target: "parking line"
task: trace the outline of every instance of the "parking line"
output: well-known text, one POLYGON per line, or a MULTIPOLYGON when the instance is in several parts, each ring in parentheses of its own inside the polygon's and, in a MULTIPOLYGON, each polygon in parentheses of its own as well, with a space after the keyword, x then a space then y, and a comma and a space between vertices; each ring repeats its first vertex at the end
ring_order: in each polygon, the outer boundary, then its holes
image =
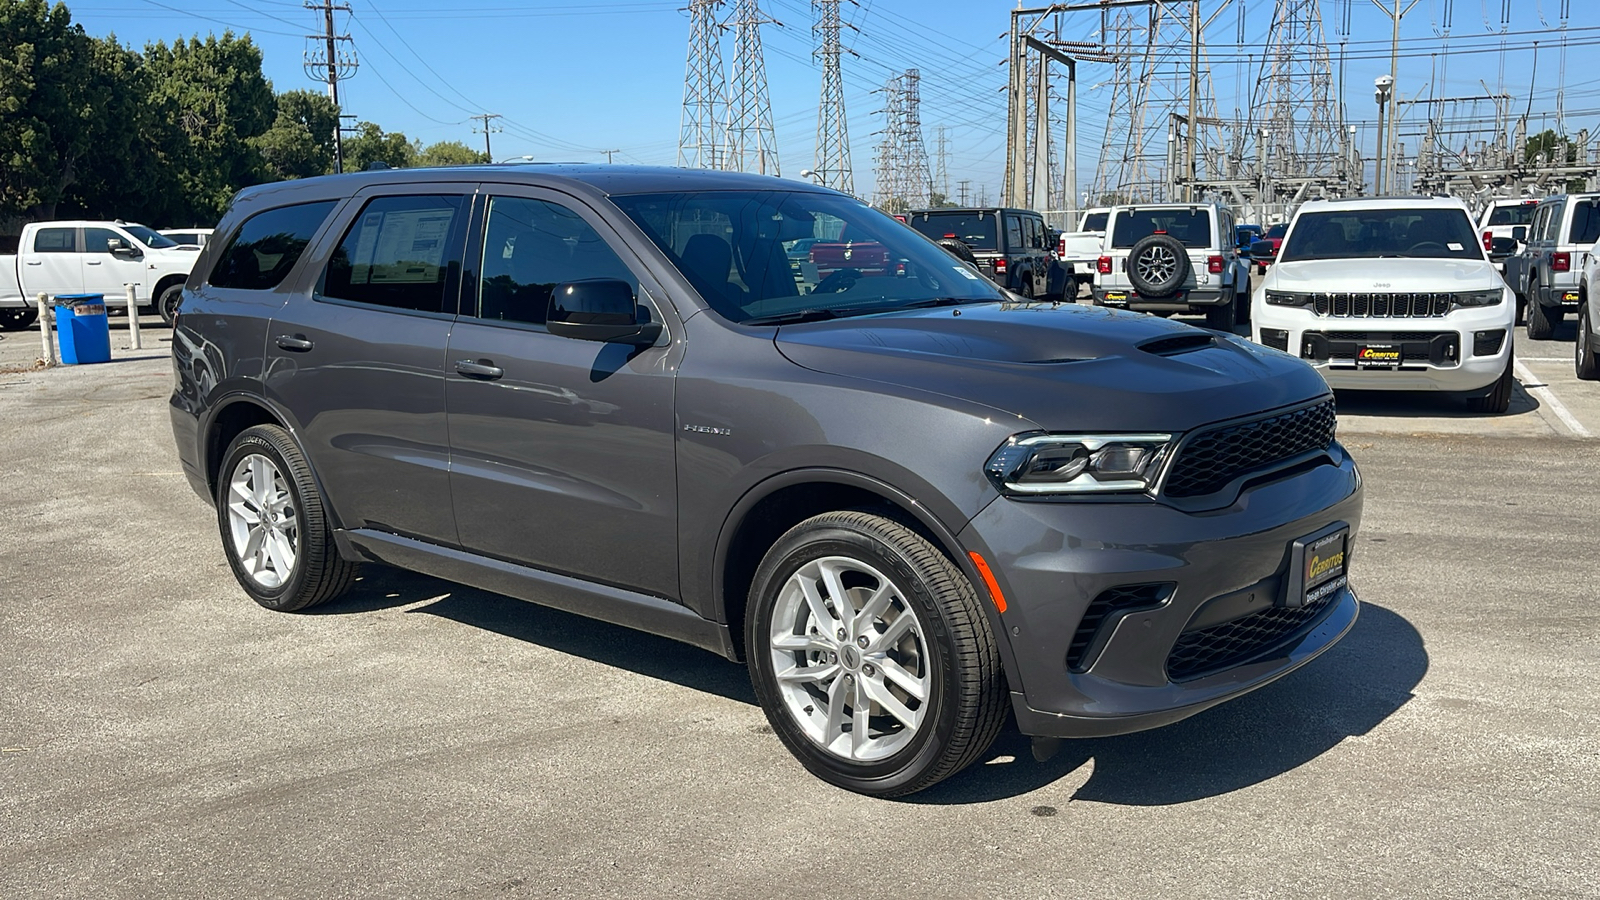
POLYGON ((1556 416, 1574 435, 1585 438, 1592 437, 1591 433, 1581 424, 1555 395, 1546 384, 1535 378, 1530 371, 1525 368, 1521 359, 1514 362, 1516 374, 1523 383, 1524 389, 1549 407, 1556 416))
POLYGON ((1549 358, 1527 357, 1521 357, 1518 359, 1522 362, 1549 363, 1567 363, 1573 360, 1569 357, 1549 358))

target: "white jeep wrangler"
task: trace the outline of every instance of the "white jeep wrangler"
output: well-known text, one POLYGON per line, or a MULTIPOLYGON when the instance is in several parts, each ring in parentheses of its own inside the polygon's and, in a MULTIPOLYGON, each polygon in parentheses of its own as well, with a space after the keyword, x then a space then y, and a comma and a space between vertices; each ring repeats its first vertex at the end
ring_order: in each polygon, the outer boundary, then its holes
POLYGON ((1204 312, 1209 328, 1231 332, 1237 322, 1248 319, 1249 262, 1237 253, 1233 213, 1214 204, 1141 204, 1112 207, 1097 265, 1097 279, 1092 291, 1096 305, 1167 314, 1204 312))

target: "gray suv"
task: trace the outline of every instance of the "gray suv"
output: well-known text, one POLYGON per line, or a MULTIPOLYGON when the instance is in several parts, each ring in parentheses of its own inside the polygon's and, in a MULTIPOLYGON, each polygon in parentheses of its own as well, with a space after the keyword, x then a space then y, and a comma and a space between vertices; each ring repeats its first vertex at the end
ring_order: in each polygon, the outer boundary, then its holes
POLYGON ((1345 573, 1362 508, 1361 477, 1335 436, 1334 399, 1313 368, 1279 351, 1150 316, 1016 299, 896 220, 838 192, 766 176, 671 169, 534 165, 369 172, 260 186, 239 194, 185 288, 175 332, 171 416, 182 466, 196 491, 215 506, 224 552, 245 593, 271 610, 298 611, 341 595, 362 563, 390 564, 681 640, 746 663, 775 733, 812 773, 853 791, 889 797, 923 789, 982 757, 1008 716, 1037 739, 1111 735, 1167 724, 1272 681, 1324 652, 1353 626, 1358 605, 1345 573), (789 251, 804 240, 843 248, 803 264, 789 251))

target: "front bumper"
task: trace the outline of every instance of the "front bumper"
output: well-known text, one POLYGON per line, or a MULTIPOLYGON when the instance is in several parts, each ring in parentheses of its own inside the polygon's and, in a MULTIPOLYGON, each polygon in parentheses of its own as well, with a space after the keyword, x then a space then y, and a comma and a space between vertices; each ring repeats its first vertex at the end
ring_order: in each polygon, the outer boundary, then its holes
POLYGON ((1486 388, 1500 378, 1511 358, 1514 304, 1458 310, 1441 317, 1411 318, 1324 317, 1306 309, 1268 305, 1258 300, 1252 307, 1252 337, 1255 342, 1288 352, 1313 365, 1333 389, 1468 392, 1486 388), (1373 345, 1403 348, 1404 359, 1394 368, 1358 368, 1356 355, 1361 347, 1373 345))
POLYGON ((1168 724, 1273 681, 1310 661, 1337 641, 1354 623, 1359 602, 1347 585, 1291 628, 1256 645, 1238 644, 1236 653, 1217 656, 1218 665, 1178 673, 1179 650, 1231 623, 1244 627, 1261 616, 1273 616, 1287 579, 1291 543, 1337 523, 1348 524, 1353 539, 1361 521, 1362 491, 1355 464, 1336 443, 1324 464, 1246 490, 1227 508, 1195 516, 1154 501, 1106 503, 997 500, 971 521, 959 540, 989 559, 1009 606, 1001 618, 1011 642, 1018 684, 1014 684, 1013 706, 1023 732, 1038 736, 1085 737, 1125 733, 1168 724), (1161 586, 1152 602, 1104 612, 1096 599, 1147 584, 1161 586))

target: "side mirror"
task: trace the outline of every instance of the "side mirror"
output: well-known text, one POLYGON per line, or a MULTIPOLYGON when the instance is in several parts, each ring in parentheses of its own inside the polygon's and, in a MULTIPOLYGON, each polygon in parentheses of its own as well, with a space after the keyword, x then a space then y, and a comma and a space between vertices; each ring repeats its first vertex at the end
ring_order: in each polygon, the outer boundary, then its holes
POLYGON ((1258 240, 1251 244, 1250 249, 1250 255, 1253 260, 1266 260, 1270 261, 1276 258, 1278 251, 1270 240, 1258 240))
POLYGON ((555 287, 547 308, 546 325, 551 334, 588 341, 626 343, 642 345, 653 343, 661 333, 660 323, 639 321, 633 288, 626 282, 614 279, 592 279, 559 284, 555 287))
POLYGON ((1515 226, 1512 231, 1512 239, 1518 243, 1525 242, 1527 237, 1527 226, 1515 226))

